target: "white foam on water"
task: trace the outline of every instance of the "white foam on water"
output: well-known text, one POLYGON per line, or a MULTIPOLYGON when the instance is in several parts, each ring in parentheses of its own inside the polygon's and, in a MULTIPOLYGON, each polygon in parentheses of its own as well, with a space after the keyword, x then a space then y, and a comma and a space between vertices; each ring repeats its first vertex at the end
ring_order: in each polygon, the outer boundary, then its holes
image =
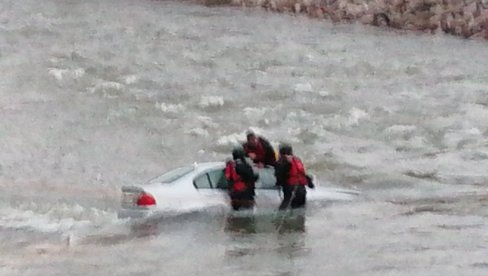
POLYGON ((54 219, 45 214, 37 214, 33 211, 29 210, 28 211, 12 209, 13 208, 4 208, 0 210, 1 217, 0 222, 0 227, 23 230, 28 230, 30 229, 46 233, 53 232, 65 232, 71 230, 76 227, 84 226, 90 223, 89 221, 78 221, 72 218, 54 219))
MULTIPOLYGON (((94 245, 65 256, 34 257, 40 262, 32 264, 19 257, 20 274, 60 274, 71 269, 83 274, 157 274, 161 271, 176 274, 184 267, 188 275, 198 273, 208 275, 254 273, 316 275, 318 270, 331 275, 386 274, 484 275, 483 267, 472 265, 486 259, 486 249, 478 247, 487 226, 476 228, 486 214, 482 199, 465 200, 459 191, 482 192, 487 182, 487 109, 486 78, 488 54, 486 43, 462 40, 446 36, 391 32, 357 25, 344 25, 293 16, 219 7, 214 9, 169 1, 64 1, 4 0, 0 15, 2 44, 0 56, 0 119, 1 184, 20 179, 30 182, 2 189, 2 203, 9 206, 0 208, 0 227, 7 227, 22 235, 37 235, 33 232, 62 233, 76 240, 84 236, 81 230, 112 222, 113 213, 89 210, 102 195, 97 191, 80 187, 100 185, 116 192, 121 185, 139 182, 172 166, 190 164, 196 159, 224 159, 223 147, 245 140, 245 129, 257 126, 267 138, 292 142, 297 155, 306 163, 313 161, 318 174, 332 184, 358 188, 374 200, 326 208, 318 217, 306 216, 306 231, 295 235, 242 234, 215 231, 208 235, 203 232, 194 235, 158 234, 173 243, 157 243, 151 238, 134 239, 119 247, 94 245), (440 199, 429 213, 414 214, 415 207, 381 202, 386 199, 417 200, 432 196, 440 199), (68 197, 81 206, 56 204, 17 206, 15 196, 22 194, 20 201, 42 201, 68 197), (256 243, 258 250, 242 252, 229 258, 227 249, 243 243, 256 243), (445 198, 459 201, 457 210, 449 206, 434 214, 445 198), (54 194, 41 186, 52 181, 59 183, 54 194), (297 235, 308 251, 296 255, 297 235), (459 218, 469 229, 450 228, 459 218), (201 241, 215 238, 217 247, 201 241), (190 253, 192 258, 173 258, 190 253), (130 258, 130 271, 124 265, 130 258)), ((182 200, 174 206, 175 212, 208 207, 209 202, 193 202, 188 205, 182 200)))
POLYGON ((88 89, 89 92, 92 93, 100 92, 104 92, 108 90, 120 91, 121 90, 125 87, 124 85, 118 82, 110 81, 98 81, 98 83, 88 89))
POLYGON ((129 75, 124 77, 124 83, 128 85, 136 83, 139 79, 140 78, 136 75, 129 75))
POLYGON ((308 83, 299 83, 294 86, 294 91, 297 92, 308 93, 313 92, 313 89, 312 84, 308 83))
POLYGON ((187 130, 184 132, 193 136, 197 136, 207 137, 209 136, 209 132, 205 129, 201 128, 192 128, 187 130))
POLYGON ((199 122, 204 128, 217 128, 218 126, 218 124, 214 122, 212 118, 207 116, 197 116, 196 118, 199 122))
POLYGON ((262 129, 258 127, 251 126, 246 130, 241 131, 243 132, 238 133, 234 133, 220 137, 217 141, 217 144, 222 146, 235 145, 240 143, 246 140, 246 132, 249 130, 253 131, 256 135, 266 135, 266 132, 262 129))
POLYGON ((241 143, 239 142, 244 140, 243 137, 245 137, 241 134, 235 133, 233 133, 228 135, 220 137, 217 141, 217 144, 222 146, 235 145, 241 143))
POLYGON ((396 136, 401 135, 401 136, 406 135, 410 135, 416 131, 417 130, 417 126, 413 125, 394 125, 387 128, 386 128, 384 132, 388 135, 392 135, 396 136))
POLYGON ((249 107, 245 107, 243 111, 244 111, 244 113, 248 118, 252 118, 254 119, 263 117, 268 110, 268 108, 263 108, 249 107))
POLYGON ((63 233, 92 225, 98 225, 115 221, 116 217, 115 213, 97 209, 92 207, 87 208, 77 204, 64 204, 60 203, 56 204, 37 204, 32 202, 31 204, 27 204, 21 205, 17 208, 5 207, 0 208, 0 227, 21 230, 32 230, 47 233, 54 233, 56 232, 63 233))
POLYGON ((69 71, 65 69, 54 68, 50 68, 48 71, 48 73, 54 77, 55 77, 56 80, 61 81, 63 79, 63 75, 67 74, 69 71))
POLYGON ((78 79, 84 76, 85 74, 85 69, 82 68, 72 69, 50 68, 48 71, 49 75, 53 76, 57 81, 61 81, 65 79, 68 77, 74 79, 78 79))
POLYGON ((183 105, 179 104, 172 104, 166 103, 162 102, 164 103, 156 103, 156 107, 160 109, 162 112, 167 113, 179 113, 183 111, 184 109, 183 105))
POLYGON ((199 106, 203 108, 215 108, 220 107, 224 105, 224 98, 221 96, 202 96, 199 103, 199 106))
POLYGON ((354 107, 349 112, 350 115, 347 120, 347 125, 350 126, 355 126, 359 125, 360 121, 368 119, 369 115, 367 112, 358 108, 354 107))

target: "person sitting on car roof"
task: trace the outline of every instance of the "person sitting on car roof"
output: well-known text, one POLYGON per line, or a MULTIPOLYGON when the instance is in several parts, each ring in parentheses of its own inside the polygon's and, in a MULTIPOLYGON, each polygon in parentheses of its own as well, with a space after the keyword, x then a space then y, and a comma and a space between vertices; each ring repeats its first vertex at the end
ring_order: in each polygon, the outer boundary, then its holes
POLYGON ((252 130, 246 132, 247 143, 246 141, 243 146, 246 156, 252 159, 255 164, 259 167, 270 166, 274 166, 276 161, 276 157, 275 152, 268 140, 261 136, 257 136, 252 130))

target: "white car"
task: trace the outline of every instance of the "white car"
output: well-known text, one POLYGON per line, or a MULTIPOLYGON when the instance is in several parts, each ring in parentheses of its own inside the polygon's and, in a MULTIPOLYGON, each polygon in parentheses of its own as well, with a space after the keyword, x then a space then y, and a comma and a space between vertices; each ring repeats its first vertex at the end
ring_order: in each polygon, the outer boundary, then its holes
MULTIPOLYGON (((121 207, 118 213, 119 218, 145 218, 172 213, 181 213, 213 208, 225 211, 231 210, 227 189, 228 185, 224 175, 225 162, 207 162, 181 167, 168 172, 142 185, 134 186, 122 186, 122 192, 121 207)), ((275 184, 274 171, 271 167, 270 168, 256 169, 259 177, 255 187, 255 209, 262 210, 277 210, 282 198, 281 190, 275 184)), ((325 201, 351 200, 359 193, 351 190, 317 187, 313 189, 308 189, 307 196, 307 202, 320 200, 325 201)))

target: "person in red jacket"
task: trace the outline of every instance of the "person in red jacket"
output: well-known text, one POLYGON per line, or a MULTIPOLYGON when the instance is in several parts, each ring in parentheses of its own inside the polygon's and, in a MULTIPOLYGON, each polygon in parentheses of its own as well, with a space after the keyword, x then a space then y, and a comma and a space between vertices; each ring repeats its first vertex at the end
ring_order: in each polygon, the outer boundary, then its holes
POLYGON ((252 159, 255 164, 259 167, 270 166, 274 166, 276 161, 275 152, 268 140, 261 136, 258 136, 251 130, 246 133, 247 142, 243 144, 243 146, 246 156, 252 159))
POLYGON ((314 185, 311 180, 310 176, 308 176, 301 160, 293 154, 292 146, 284 143, 279 145, 279 153, 280 155, 275 167, 275 176, 277 180, 276 184, 282 187, 283 193, 283 200, 279 208, 281 211, 290 207, 293 209, 305 206, 306 202, 306 186, 314 189, 314 185))
POLYGON ((229 194, 231 201, 232 208, 235 210, 252 208, 254 205, 254 189, 257 178, 251 166, 245 159, 245 153, 242 147, 239 146, 234 148, 232 154, 234 159, 227 162, 225 170, 225 176, 229 184, 229 194))

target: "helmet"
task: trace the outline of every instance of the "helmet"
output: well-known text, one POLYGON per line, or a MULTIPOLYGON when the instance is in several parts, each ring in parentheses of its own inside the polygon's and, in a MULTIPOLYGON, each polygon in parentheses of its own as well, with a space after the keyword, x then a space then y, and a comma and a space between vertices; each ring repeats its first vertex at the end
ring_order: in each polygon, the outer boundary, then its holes
POLYGON ((239 159, 244 159, 245 155, 245 153, 243 147, 240 145, 236 146, 235 146, 232 151, 232 155, 234 160, 239 159))
POLYGON ((281 143, 279 146, 279 153, 283 155, 291 155, 293 154, 293 150, 291 145, 287 143, 281 143))
POLYGON ((248 141, 251 137, 256 137, 256 135, 254 131, 250 129, 251 130, 246 131, 246 137, 248 141))

